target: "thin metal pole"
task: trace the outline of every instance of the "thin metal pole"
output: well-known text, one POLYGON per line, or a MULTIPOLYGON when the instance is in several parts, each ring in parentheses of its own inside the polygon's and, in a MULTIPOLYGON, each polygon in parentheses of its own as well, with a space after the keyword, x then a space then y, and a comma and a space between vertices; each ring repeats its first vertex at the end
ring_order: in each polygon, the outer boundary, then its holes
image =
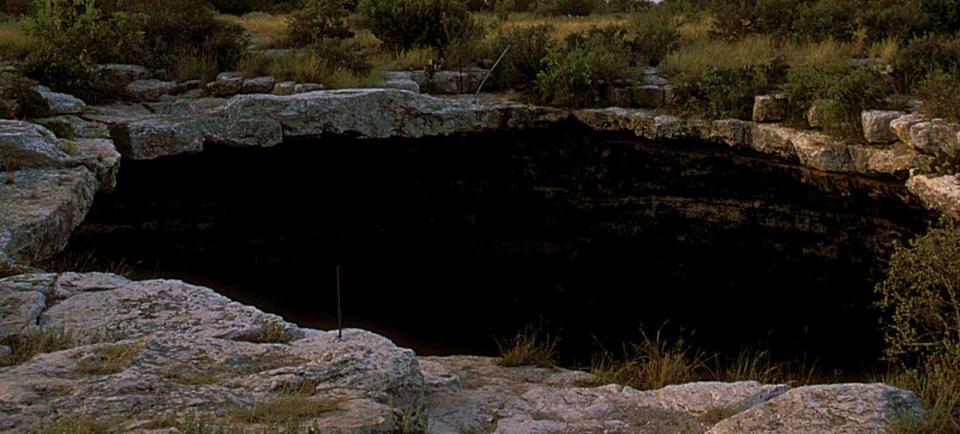
POLYGON ((337 302, 337 317, 338 339, 342 339, 342 322, 341 299, 341 279, 340 275, 341 267, 338 265, 336 268, 336 280, 337 302))
POLYGON ((495 63, 490 70, 486 74, 476 90, 474 104, 478 103, 479 99, 479 95, 484 85, 487 81, 490 76, 501 62, 506 55, 509 50, 511 49, 512 45, 508 45, 501 54, 495 63))

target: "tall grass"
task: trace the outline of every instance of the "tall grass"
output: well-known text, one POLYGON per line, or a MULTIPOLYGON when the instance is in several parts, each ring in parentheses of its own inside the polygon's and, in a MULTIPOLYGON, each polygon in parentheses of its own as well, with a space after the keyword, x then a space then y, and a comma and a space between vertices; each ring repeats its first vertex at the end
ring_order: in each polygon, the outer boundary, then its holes
POLYGON ((10 19, 4 20, 0 17, 0 59, 17 61, 22 60, 31 52, 37 49, 40 43, 39 39, 29 33, 24 29, 22 20, 16 20, 10 19))
POLYGON ((894 424, 894 432, 903 433, 960 433, 960 357, 953 355, 931 357, 918 368, 900 370, 884 377, 881 381, 895 386, 914 391, 923 404, 926 412, 925 416, 907 415, 901 416, 894 424))
POLYGON ((11 352, 6 357, 0 357, 0 366, 7 366, 20 364, 28 361, 38 354, 54 352, 70 348, 76 344, 73 334, 61 329, 49 328, 45 330, 32 332, 19 335, 15 335, 0 339, 0 345, 10 346, 11 352))
POLYGON ((483 13, 473 15, 482 23, 488 23, 488 26, 499 27, 494 31, 488 32, 488 36, 499 33, 510 28, 519 27, 527 28, 547 24, 553 26, 551 35, 557 40, 562 40, 572 34, 582 32, 597 27, 623 26, 629 24, 629 16, 624 14, 597 14, 586 16, 547 16, 531 13, 511 13, 509 20, 503 21, 496 20, 492 14, 483 13))
POLYGON ((534 365, 542 367, 556 367, 556 355, 559 338, 554 338, 544 331, 542 326, 530 325, 519 331, 516 335, 502 343, 496 341, 501 353, 500 366, 513 367, 534 365))
POLYGON ((618 359, 603 349, 592 361, 591 372, 596 378, 598 384, 618 383, 642 390, 658 389, 669 385, 686 383, 700 378, 706 369, 708 359, 706 354, 689 346, 682 340, 671 342, 663 336, 663 326, 652 337, 642 330, 641 342, 627 346, 624 350, 624 358, 618 359))
POLYGON ((261 12, 254 12, 239 16, 226 14, 220 15, 220 19, 239 25, 253 36, 253 40, 259 48, 263 49, 272 48, 281 48, 285 46, 289 27, 289 16, 282 14, 272 14, 261 12))

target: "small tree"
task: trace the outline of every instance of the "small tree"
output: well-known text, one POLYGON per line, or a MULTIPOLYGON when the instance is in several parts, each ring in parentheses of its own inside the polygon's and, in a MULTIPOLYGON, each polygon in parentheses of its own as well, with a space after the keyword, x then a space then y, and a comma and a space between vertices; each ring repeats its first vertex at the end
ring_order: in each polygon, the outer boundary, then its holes
POLYGON ((940 226, 932 228, 925 234, 911 241, 905 246, 898 246, 891 258, 886 277, 875 289, 880 298, 877 304, 887 315, 883 317, 884 335, 887 346, 886 354, 890 359, 913 360, 933 355, 957 354, 957 350, 960 346, 960 228, 956 222, 943 220, 940 226))

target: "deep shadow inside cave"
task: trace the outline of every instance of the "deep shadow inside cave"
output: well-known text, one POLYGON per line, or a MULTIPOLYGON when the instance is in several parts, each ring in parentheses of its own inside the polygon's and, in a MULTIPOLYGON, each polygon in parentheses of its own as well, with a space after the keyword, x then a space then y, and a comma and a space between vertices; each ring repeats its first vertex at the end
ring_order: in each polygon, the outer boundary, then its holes
POLYGON ((585 364, 598 343, 611 348, 638 337, 640 323, 652 330, 668 319, 672 330, 682 327, 692 343, 707 350, 731 352, 746 346, 769 348, 777 358, 817 360, 820 366, 861 370, 879 357, 881 344, 871 290, 893 243, 923 229, 929 215, 902 201, 903 183, 820 173, 757 155, 690 143, 639 143, 634 139, 592 135, 573 127, 555 130, 415 140, 360 140, 336 138, 290 143, 271 149, 243 149, 209 146, 203 153, 123 164, 117 192, 99 197, 86 222, 73 236, 71 251, 94 251, 100 259, 140 261, 137 278, 170 277, 211 287, 231 297, 307 326, 331 328, 335 325, 334 267, 342 264, 345 325, 372 329, 424 354, 495 354, 494 336, 507 336, 529 323, 542 323, 562 335, 561 350, 565 362, 585 364))

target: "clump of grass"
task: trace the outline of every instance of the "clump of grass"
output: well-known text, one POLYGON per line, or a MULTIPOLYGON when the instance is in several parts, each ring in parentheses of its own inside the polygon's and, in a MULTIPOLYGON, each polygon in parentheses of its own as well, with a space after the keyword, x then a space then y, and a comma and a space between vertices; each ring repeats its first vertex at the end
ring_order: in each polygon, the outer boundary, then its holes
POLYGON ((729 382, 753 380, 762 383, 771 383, 779 381, 783 376, 782 368, 773 362, 769 352, 764 350, 756 350, 745 348, 730 360, 725 362, 720 356, 716 358, 717 366, 713 376, 716 380, 729 382))
POLYGON ((738 413, 737 409, 731 406, 721 406, 719 407, 713 407, 709 408, 702 414, 698 418, 699 421, 707 425, 715 425, 721 421, 729 418, 738 413))
POLYGON ((98 258, 95 252, 91 251, 67 251, 49 259, 40 265, 41 268, 49 272, 76 272, 80 273, 95 272, 101 272, 114 274, 129 278, 133 276, 139 263, 129 263, 126 259, 116 260, 98 258))
POLYGON ((955 354, 946 356, 938 355, 927 358, 917 369, 902 369, 884 378, 882 382, 913 391, 924 405, 925 415, 906 414, 897 418, 893 426, 893 431, 900 433, 933 433, 960 432, 960 356, 955 354))
POLYGON ((96 351, 99 358, 95 360, 83 360, 79 361, 77 366, 73 372, 79 375, 108 375, 118 373, 133 363, 141 348, 139 344, 120 344, 100 347, 96 351))
POLYGON ((383 75, 383 71, 376 68, 366 73, 359 73, 343 68, 338 68, 333 72, 332 79, 332 88, 344 89, 365 88, 371 88, 378 87, 382 81, 383 75))
POLYGON ((658 389, 669 385, 685 383, 699 379, 706 367, 707 356, 702 351, 691 348, 681 339, 671 343, 662 335, 662 326, 653 337, 641 330, 642 339, 639 343, 631 345, 624 349, 624 358, 618 359, 605 351, 594 357, 591 369, 599 384, 615 383, 629 386, 641 390, 658 389))
POLYGON ((570 35, 583 32, 595 28, 600 28, 622 26, 629 24, 629 19, 626 15, 612 14, 596 14, 585 16, 548 16, 532 13, 510 13, 509 20, 503 21, 494 20, 491 14, 475 14, 480 22, 495 22, 501 31, 517 27, 523 28, 540 26, 545 24, 553 26, 551 34, 555 41, 562 41, 570 35))
POLYGON ((519 332, 512 338, 503 343, 497 341, 501 356, 499 364, 506 367, 514 367, 535 365, 542 367, 556 367, 556 349, 560 338, 553 338, 543 330, 542 326, 537 327, 530 325, 519 332))
POLYGON ((297 51, 277 56, 255 55, 249 56, 243 59, 238 66, 238 70, 248 76, 270 75, 280 80, 290 80, 300 82, 321 83, 330 82, 331 71, 327 64, 327 60, 312 50, 297 50, 297 51))
POLYGON ((283 323, 279 321, 273 321, 262 324, 260 328, 248 334, 237 337, 236 340, 241 341, 255 343, 287 343, 289 340, 285 334, 286 329, 283 323))
POLYGON ((48 423, 41 425, 36 431, 37 434, 105 434, 110 432, 110 427, 107 422, 90 416, 70 416, 68 417, 60 418, 48 423))
POLYGON ((429 419, 426 407, 422 405, 404 410, 402 414, 398 416, 398 420, 393 434, 427 434, 429 427, 429 419))
POLYGON ((219 72, 217 62, 215 56, 195 53, 185 53, 173 59, 171 78, 177 81, 200 80, 205 82, 212 81, 219 72))
POLYGON ((22 24, 24 22, 17 20, 4 20, 0 19, 0 59, 11 60, 23 60, 29 54, 38 48, 40 41, 34 36, 25 31, 22 24))
POLYGON ((248 409, 242 409, 233 413, 232 418, 239 422, 269 425, 282 424, 297 422, 322 415, 340 409, 341 400, 333 398, 322 398, 292 394, 282 394, 269 400, 259 403, 248 409))
POLYGON ((54 352, 74 347, 75 341, 73 334, 65 330, 52 328, 45 330, 32 332, 19 335, 9 336, 0 340, 0 345, 5 345, 11 348, 11 353, 5 357, 0 358, 0 366, 6 366, 17 365, 28 361, 38 354, 54 352))
POLYGON ((241 16, 231 15, 221 15, 220 18, 225 21, 238 25, 248 32, 253 35, 253 40, 259 48, 263 49, 268 48, 278 48, 283 47, 286 40, 289 29, 289 24, 290 16, 283 14, 272 14, 261 12, 252 12, 241 16))

